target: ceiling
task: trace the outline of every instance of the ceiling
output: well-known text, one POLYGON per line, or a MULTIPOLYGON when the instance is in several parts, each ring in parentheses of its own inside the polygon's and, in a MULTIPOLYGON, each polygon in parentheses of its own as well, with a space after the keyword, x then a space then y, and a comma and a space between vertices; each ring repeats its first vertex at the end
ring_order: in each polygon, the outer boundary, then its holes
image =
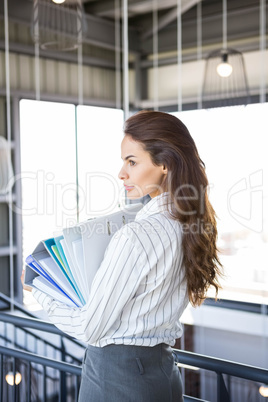
MULTIPOLYGON (((138 94, 137 99, 149 99, 151 95, 149 90, 151 67, 154 67, 154 51, 157 42, 157 66, 169 66, 165 71, 170 71, 178 62, 178 0, 82 0, 86 28, 83 35, 82 60, 84 66, 109 69, 114 73, 115 69, 122 68, 123 61, 116 49, 116 28, 120 19, 119 33, 123 33, 123 25, 122 21, 123 5, 127 1, 128 15, 128 38, 129 66, 135 73, 135 81, 132 92, 138 94), (157 24, 153 24, 157 17, 157 24)), ((199 57, 205 59, 210 52, 221 49, 223 40, 223 0, 181 0, 182 62, 194 62, 185 64, 184 84, 187 88, 187 96, 192 99, 190 91, 196 87, 199 78, 196 70, 196 62, 199 57), (190 70, 194 64, 195 68, 190 70)), ((9 33, 9 52, 35 57, 37 47, 40 58, 77 64, 79 52, 75 51, 64 52, 51 49, 45 49, 34 46, 33 35, 33 8, 34 2, 50 4, 54 7, 63 7, 63 5, 56 5, 50 0, 8 0, 0 2, 0 51, 6 48, 3 19, 4 19, 4 3, 8 3, 9 33)), ((262 0, 227 0, 227 43, 228 47, 244 53, 248 52, 249 60, 251 64, 247 66, 253 72, 252 87, 258 87, 258 72, 255 67, 256 55, 260 48, 260 4, 262 0)), ((168 99, 172 97, 171 90, 174 86, 173 80, 168 87, 165 79, 164 87, 169 88, 168 99)), ((64 7, 72 7, 76 0, 66 0, 64 7)), ((268 8, 266 3, 266 33, 268 18, 268 8)))
MULTIPOLYGON (((140 56, 144 68, 149 67, 152 63, 150 56, 153 52, 153 10, 157 8, 157 45, 160 65, 176 63, 177 39, 177 0, 128 0, 129 52, 140 56)), ((198 6, 201 11, 201 19, 202 34, 200 39, 202 43, 202 57, 205 58, 210 51, 220 48, 222 43, 222 12, 223 4, 222 0, 181 0, 182 28, 182 57, 183 61, 195 60, 197 52, 197 24, 198 6)), ((258 50, 260 45, 259 33, 260 29, 260 0, 227 0, 227 31, 228 47, 244 52, 258 50)), ((87 24, 87 29, 84 36, 84 43, 103 49, 115 51, 115 15, 121 17, 123 0, 83 0, 83 8, 85 12, 87 24), (117 7, 119 14, 115 13, 117 7)), ((32 25, 33 5, 33 0, 8 0, 8 14, 10 19, 25 24, 32 25)), ((10 43, 11 51, 26 52, 26 48, 19 43, 10 43)), ((72 56, 47 53, 47 57, 70 60, 72 56)), ((4 17, 4 0, 0 4, 0 16, 4 17)), ((66 0, 66 4, 72 4, 75 0, 66 0)), ((0 43, 0 48, 5 48, 3 39, 0 43)), ((27 52, 32 52, 29 46, 27 52)), ((38 0, 50 2, 52 0, 38 0)), ((268 20, 268 15, 266 15, 266 23, 268 20)))

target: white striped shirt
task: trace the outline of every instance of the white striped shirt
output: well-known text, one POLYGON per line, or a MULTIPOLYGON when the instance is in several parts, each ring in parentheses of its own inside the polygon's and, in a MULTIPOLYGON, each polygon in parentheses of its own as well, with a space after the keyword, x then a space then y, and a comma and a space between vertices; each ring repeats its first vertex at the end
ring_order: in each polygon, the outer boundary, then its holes
POLYGON ((165 193, 154 198, 139 211, 134 222, 129 223, 115 233, 108 246, 103 260, 93 281, 89 299, 86 305, 81 308, 69 307, 55 300, 38 290, 33 290, 33 295, 42 306, 54 324, 64 332, 91 345, 102 347, 111 344, 117 344, 153 346, 162 342, 173 346, 182 333, 181 325, 179 320, 182 313, 189 302, 187 292, 181 245, 182 232, 180 223, 170 218, 168 212, 164 211, 163 204, 166 200, 167 194, 165 193))

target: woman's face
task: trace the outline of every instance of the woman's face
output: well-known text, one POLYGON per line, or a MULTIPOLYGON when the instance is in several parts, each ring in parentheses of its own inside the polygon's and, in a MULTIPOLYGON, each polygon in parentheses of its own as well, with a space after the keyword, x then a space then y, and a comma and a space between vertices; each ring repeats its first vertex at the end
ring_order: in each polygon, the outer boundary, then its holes
POLYGON ((127 197, 130 199, 134 199, 142 197, 148 194, 152 198, 162 193, 164 190, 161 186, 167 173, 167 169, 162 165, 158 166, 154 165, 148 152, 143 149, 142 145, 138 142, 133 140, 130 135, 125 135, 121 145, 121 156, 123 161, 123 165, 118 175, 120 179, 124 181, 124 185, 127 192, 127 197))

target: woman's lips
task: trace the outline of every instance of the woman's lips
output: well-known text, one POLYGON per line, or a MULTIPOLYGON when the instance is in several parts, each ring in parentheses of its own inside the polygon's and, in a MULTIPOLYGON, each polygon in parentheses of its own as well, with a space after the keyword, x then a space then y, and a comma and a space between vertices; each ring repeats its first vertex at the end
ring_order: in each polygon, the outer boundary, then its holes
POLYGON ((134 187, 135 186, 128 186, 124 184, 125 190, 128 191, 132 190, 134 187))

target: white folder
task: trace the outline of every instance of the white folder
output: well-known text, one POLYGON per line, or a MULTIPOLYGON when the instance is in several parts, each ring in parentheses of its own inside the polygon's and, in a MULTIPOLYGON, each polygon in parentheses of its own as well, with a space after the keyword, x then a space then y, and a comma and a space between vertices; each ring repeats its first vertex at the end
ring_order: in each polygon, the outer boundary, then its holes
POLYGON ((143 205, 139 204, 133 204, 121 211, 105 216, 84 222, 80 224, 82 239, 84 266, 84 278, 86 278, 88 291, 90 291, 93 279, 104 257, 105 251, 113 235, 125 224, 135 220, 136 215, 143 205))

